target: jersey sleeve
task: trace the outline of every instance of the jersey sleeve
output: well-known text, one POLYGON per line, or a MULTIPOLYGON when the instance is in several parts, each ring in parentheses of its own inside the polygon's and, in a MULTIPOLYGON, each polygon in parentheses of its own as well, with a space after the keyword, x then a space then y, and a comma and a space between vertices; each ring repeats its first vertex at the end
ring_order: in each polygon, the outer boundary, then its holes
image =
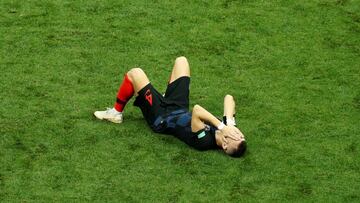
POLYGON ((199 150, 206 150, 218 148, 217 143, 216 145, 215 130, 213 126, 206 126, 205 128, 197 132, 193 133, 195 136, 194 135, 195 143, 194 148, 198 149, 199 150))

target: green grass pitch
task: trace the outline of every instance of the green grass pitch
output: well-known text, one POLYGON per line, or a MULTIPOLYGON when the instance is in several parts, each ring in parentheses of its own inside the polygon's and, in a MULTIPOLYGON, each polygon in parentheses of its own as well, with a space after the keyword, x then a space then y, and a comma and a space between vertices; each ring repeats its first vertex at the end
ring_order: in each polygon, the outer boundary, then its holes
POLYGON ((320 0, 306 1, 284 0, 220 0, 172 1, 110 0, 106 1, 54 0, 0 0, 0 202, 72 202, 76 201, 123 202, 360 202, 360 0, 320 0), (145 123, 139 110, 132 106, 133 98, 126 108, 124 124, 118 125, 96 120, 91 113, 113 105, 118 87, 125 71, 133 67, 142 67, 158 90, 164 91, 174 58, 183 55, 188 58, 192 69, 191 105, 200 104, 218 116, 222 116, 222 102, 224 94, 233 94, 237 103, 237 121, 248 141, 248 151, 244 158, 234 159, 219 151, 197 152, 173 137, 152 133, 145 123))

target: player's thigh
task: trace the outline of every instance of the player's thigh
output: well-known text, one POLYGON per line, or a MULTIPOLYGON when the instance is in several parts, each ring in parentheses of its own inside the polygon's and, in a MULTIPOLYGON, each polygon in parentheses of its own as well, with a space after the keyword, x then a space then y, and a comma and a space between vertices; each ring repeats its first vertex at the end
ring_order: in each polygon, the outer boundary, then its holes
POLYGON ((134 105, 140 107, 145 118, 150 125, 152 125, 156 118, 164 113, 165 113, 165 109, 160 105, 162 104, 164 99, 162 95, 153 87, 151 83, 149 83, 143 88, 138 92, 138 95, 135 100, 134 105))
POLYGON ((186 109, 190 108, 189 107, 189 92, 190 78, 186 76, 182 76, 184 77, 179 78, 173 82, 169 84, 166 90, 165 94, 165 98, 168 100, 175 102, 179 105, 186 109))
POLYGON ((181 56, 181 57, 176 58, 173 69, 171 75, 169 83, 171 83, 177 79, 181 77, 186 76, 190 77, 190 69, 188 61, 185 56, 181 56))

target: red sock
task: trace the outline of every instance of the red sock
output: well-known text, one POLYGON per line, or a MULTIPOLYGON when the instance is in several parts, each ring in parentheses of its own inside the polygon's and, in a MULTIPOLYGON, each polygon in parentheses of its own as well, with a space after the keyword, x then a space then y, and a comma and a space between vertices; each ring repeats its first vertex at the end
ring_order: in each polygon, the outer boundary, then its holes
POLYGON ((115 104, 114 107, 117 111, 122 112, 127 102, 130 100, 134 93, 134 89, 132 83, 128 77, 126 73, 125 75, 122 83, 120 86, 119 90, 117 94, 117 99, 115 104))

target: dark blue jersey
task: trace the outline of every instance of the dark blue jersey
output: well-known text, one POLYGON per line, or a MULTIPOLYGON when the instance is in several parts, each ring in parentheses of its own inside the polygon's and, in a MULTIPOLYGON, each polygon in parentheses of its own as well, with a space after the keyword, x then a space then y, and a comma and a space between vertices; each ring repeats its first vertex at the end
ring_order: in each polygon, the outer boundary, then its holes
POLYGON ((169 84, 163 97, 150 83, 139 91, 135 101, 133 105, 140 107, 145 119, 149 125, 155 132, 173 135, 196 149, 203 150, 217 148, 215 137, 215 128, 211 126, 207 126, 206 128, 195 133, 191 132, 191 114, 189 111, 189 90, 190 78, 186 76, 183 76, 169 84))
POLYGON ((165 134, 169 134, 173 135, 187 144, 199 150, 206 150, 211 149, 218 148, 215 137, 215 127, 208 125, 203 129, 197 132, 192 132, 191 127, 191 113, 185 110, 179 110, 175 111, 168 115, 163 117, 159 117, 155 123, 153 127, 154 131, 165 134))

